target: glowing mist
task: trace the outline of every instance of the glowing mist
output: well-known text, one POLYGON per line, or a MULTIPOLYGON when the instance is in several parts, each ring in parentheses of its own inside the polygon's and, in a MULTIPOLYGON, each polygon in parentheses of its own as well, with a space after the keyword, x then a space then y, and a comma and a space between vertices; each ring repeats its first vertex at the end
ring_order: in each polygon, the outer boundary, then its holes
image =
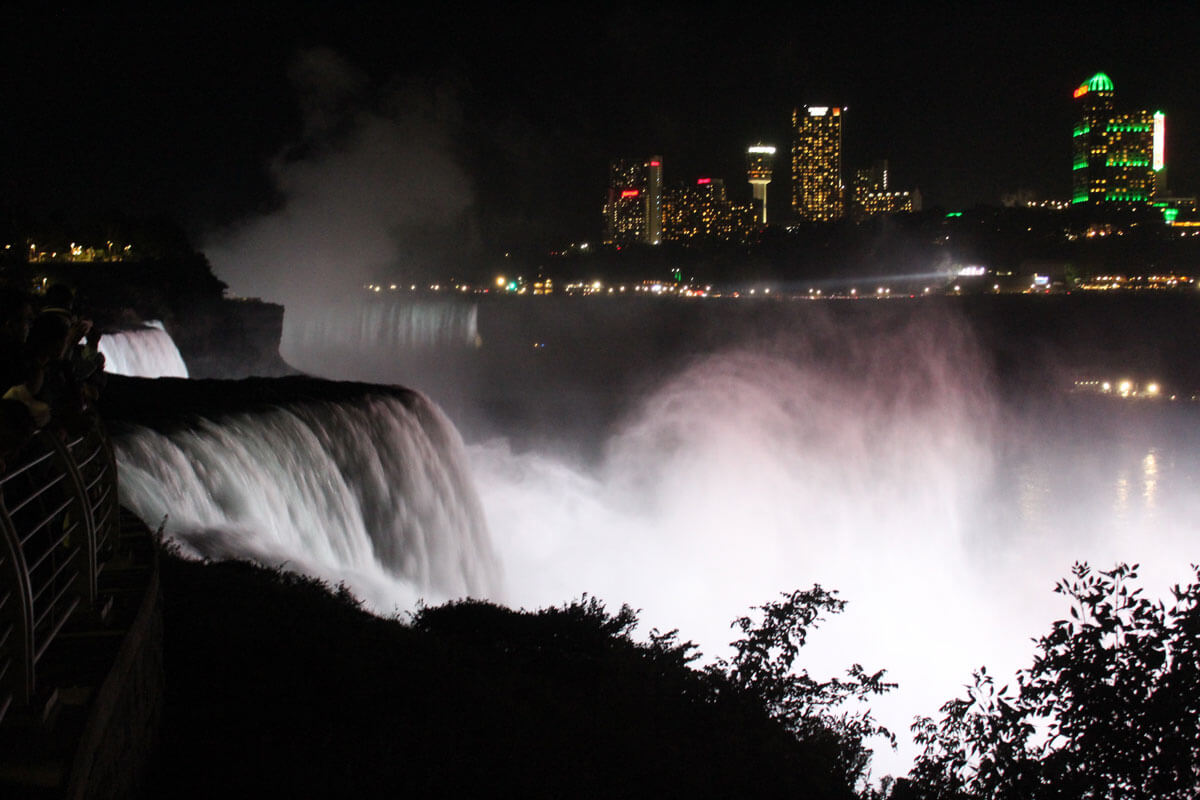
POLYGON ((907 731, 914 714, 934 714, 980 664, 1003 676, 1028 663, 1031 641, 1064 612, 1050 589, 1075 560, 1140 562, 1155 591, 1187 577, 1198 506, 1187 486, 1195 455, 1172 454, 1171 486, 1164 486, 1163 452, 1134 441, 1100 458, 1058 449, 1071 435, 1011 419, 992 396, 980 365, 968 349, 926 349, 923 342, 877 344, 876 357, 839 369, 784 354, 736 350, 704 358, 671 377, 632 411, 608 442, 601 464, 584 468, 537 452, 515 453, 501 438, 470 448, 472 466, 511 582, 513 602, 531 606, 555 603, 584 591, 643 609, 646 625, 680 629, 710 655, 724 655, 731 619, 782 591, 819 584, 837 589, 850 605, 811 639, 802 663, 820 678, 836 675, 852 663, 888 670, 901 689, 871 702, 877 716, 899 735, 899 752, 876 752, 875 774, 904 774, 914 753, 907 731))

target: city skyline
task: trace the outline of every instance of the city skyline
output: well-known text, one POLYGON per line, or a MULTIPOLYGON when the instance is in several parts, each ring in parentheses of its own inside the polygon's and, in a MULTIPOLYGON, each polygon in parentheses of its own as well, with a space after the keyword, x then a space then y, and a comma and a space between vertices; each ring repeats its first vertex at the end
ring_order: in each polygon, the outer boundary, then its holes
POLYGON ((454 9, 404 12, 379 5, 357 6, 338 16, 315 4, 283 17, 253 4, 236 12, 156 12, 137 16, 20 11, 2 37, 5 81, 0 99, 13 112, 1 133, 0 185, 7 207, 71 213, 108 210, 174 216, 200 237, 296 203, 344 208, 364 196, 408 219, 424 212, 427 191, 440 218, 457 220, 442 238, 415 221, 421 253, 448 245, 486 253, 523 243, 542 245, 598 235, 596 195, 610 160, 623 154, 663 153, 672 175, 724 177, 732 200, 746 202, 745 148, 758 140, 780 148, 768 204, 771 219, 787 216, 791 109, 807 104, 846 108, 842 183, 849 189, 854 170, 887 158, 893 187, 921 190, 926 206, 962 209, 1024 191, 1040 199, 1069 199, 1073 89, 1099 70, 1110 76, 1129 105, 1165 111, 1171 194, 1196 194, 1200 187, 1200 114, 1194 92, 1198 68, 1183 58, 1200 23, 1195 4, 1167 2, 1139 12, 1137 26, 1116 25, 1115 4, 1071 4, 1020 14, 1013 7, 960 9, 951 17, 932 10, 832 11, 816 24, 798 11, 769 10, 753 18, 772 22, 749 29, 749 16, 726 9, 703 15, 670 7, 455 16, 454 9), (397 180, 372 182, 376 154, 397 180), (385 134, 412 148, 371 152, 385 134))
MULTIPOLYGON (((1163 111, 1135 110, 1114 104, 1115 86, 1109 76, 1100 71, 1084 81, 1072 92, 1077 111, 1073 128, 1072 185, 1070 196, 1033 197, 1026 191, 1002 199, 1002 204, 1047 205, 1168 203, 1173 206, 1182 200, 1196 200, 1170 191, 1166 139, 1166 116, 1163 111)), ((834 222, 848 215, 857 222, 875 214, 922 211, 921 190, 889 189, 889 160, 874 159, 868 168, 845 164, 842 145, 844 130, 843 108, 805 105, 792 110, 791 213, 783 222, 834 222)), ((647 185, 662 186, 662 156, 652 156, 646 167, 653 165, 657 180, 648 182, 646 176, 618 178, 625 162, 614 162, 610 170, 605 244, 638 240, 657 245, 660 237, 643 234, 636 237, 620 236, 615 211, 622 188, 647 185)), ((772 164, 777 148, 760 140, 747 147, 747 179, 751 187, 751 202, 760 225, 767 225, 766 188, 773 178, 772 164)), ((662 213, 652 214, 648 195, 639 230, 649 230, 653 219, 661 230, 662 213)), ((724 178, 704 176, 697 183, 719 185, 722 203, 735 202, 737 197, 725 199, 724 178)), ((665 236, 665 240, 684 240, 712 236, 693 230, 689 236, 665 236)), ((637 198, 641 192, 631 187, 623 195, 637 198)))

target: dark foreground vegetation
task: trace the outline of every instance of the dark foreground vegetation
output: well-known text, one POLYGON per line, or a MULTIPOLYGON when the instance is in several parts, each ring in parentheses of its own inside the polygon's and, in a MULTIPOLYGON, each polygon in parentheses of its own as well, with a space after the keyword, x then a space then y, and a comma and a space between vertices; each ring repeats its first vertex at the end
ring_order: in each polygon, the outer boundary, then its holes
POLYGON ((588 597, 561 607, 529 613, 471 601, 424 609, 404 620, 372 617, 344 589, 242 563, 201 564, 166 555, 163 562, 167 684, 164 733, 147 797, 420 797, 775 797, 958 800, 981 798, 1194 798, 1200 785, 1200 580, 1176 589, 1171 607, 1143 599, 1131 566, 1098 573, 1081 564, 1056 589, 1072 601, 1071 618, 1057 622, 1039 642, 1034 664, 1002 688, 981 668, 965 697, 944 704, 940 720, 919 718, 912 728, 924 750, 909 778, 865 786, 871 746, 891 738, 869 715, 846 704, 890 689, 882 674, 851 667, 847 678, 818 682, 797 666, 807 632, 844 603, 820 587, 784 595, 736 621, 733 658, 697 668, 693 645, 656 631, 635 642, 636 613, 626 606, 614 613, 588 597))
POLYGON ((977 672, 965 696, 944 704, 940 721, 919 718, 913 727, 917 742, 926 748, 913 773, 913 798, 1109 798, 1125 800, 1191 800, 1200 795, 1200 569, 1191 585, 1174 587, 1172 604, 1149 601, 1136 585, 1136 564, 1099 572, 1077 563, 1071 578, 1060 582, 1055 590, 1071 600, 1070 619, 1056 621, 1047 635, 1038 640, 1033 666, 1019 673, 1014 683, 998 687, 984 668, 977 672))
POLYGON ((887 689, 880 677, 855 669, 847 680, 819 684, 791 667, 807 628, 840 609, 840 600, 818 588, 788 596, 736 624, 741 636, 734 661, 705 670, 691 668, 695 649, 670 634, 652 633, 647 644, 632 640, 637 615, 626 607, 614 613, 586 598, 561 608, 524 613, 474 601, 424 609, 407 621, 380 619, 363 612, 345 591, 332 593, 316 582, 240 563, 198 564, 168 556, 163 560, 166 702, 163 739, 148 797, 368 797, 727 797, 772 796, 848 799, 867 760, 860 735, 876 731, 869 716, 840 713, 840 700, 887 689))

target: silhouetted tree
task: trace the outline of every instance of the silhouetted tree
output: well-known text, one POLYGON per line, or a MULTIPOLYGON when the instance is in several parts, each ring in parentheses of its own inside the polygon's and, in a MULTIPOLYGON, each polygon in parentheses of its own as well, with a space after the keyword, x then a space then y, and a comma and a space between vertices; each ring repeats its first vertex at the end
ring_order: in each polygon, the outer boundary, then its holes
POLYGON ((842 612, 846 602, 816 584, 810 589, 781 594, 781 599, 754 608, 759 614, 741 617, 731 624, 743 635, 731 644, 735 651, 731 660, 720 659, 702 670, 688 667, 700 656, 694 643, 678 639, 678 632, 652 630, 645 644, 631 638, 638 623, 637 612, 626 605, 612 615, 598 599, 587 597, 558 608, 543 609, 535 615, 517 614, 484 602, 466 601, 417 611, 412 626, 419 631, 466 638, 506 652, 552 647, 555 652, 587 657, 608 652, 608 670, 624 672, 635 664, 651 664, 658 681, 673 687, 675 696, 712 708, 723 719, 749 733, 762 719, 774 720, 809 756, 802 766, 810 772, 810 792, 849 797, 856 786, 865 786, 871 754, 868 741, 880 736, 894 746, 894 737, 858 703, 895 687, 884 681, 884 671, 869 673, 859 664, 851 665, 845 677, 819 681, 795 663, 810 631, 828 615, 842 612))
POLYGON ((1133 584, 1137 567, 1122 564, 1109 571, 1094 572, 1085 564, 1075 564, 1072 579, 1060 581, 1055 590, 1071 599, 1070 619, 1056 621, 1049 634, 1038 641, 1033 666, 1018 674, 1017 687, 996 687, 984 668, 976 672, 966 697, 945 703, 941 723, 922 717, 913 726, 917 743, 925 748, 911 775, 921 798, 1119 798, 1123 800, 1195 798, 1200 792, 1200 569, 1191 585, 1173 587, 1174 603, 1170 608, 1147 600, 1133 584))
POLYGON ((847 669, 847 677, 818 681, 795 663, 809 631, 825 618, 821 615, 840 613, 846 605, 836 594, 815 584, 812 589, 781 594, 781 599, 757 607, 762 619, 744 616, 732 623, 743 635, 731 644, 736 651, 732 661, 719 660, 715 666, 738 690, 757 698, 765 711, 799 739, 812 741, 831 737, 836 751, 836 770, 850 787, 866 779, 872 751, 866 742, 880 736, 894 746, 894 735, 875 721, 868 709, 847 710, 847 706, 893 689, 897 685, 884 680, 885 670, 870 673, 857 663, 847 669))

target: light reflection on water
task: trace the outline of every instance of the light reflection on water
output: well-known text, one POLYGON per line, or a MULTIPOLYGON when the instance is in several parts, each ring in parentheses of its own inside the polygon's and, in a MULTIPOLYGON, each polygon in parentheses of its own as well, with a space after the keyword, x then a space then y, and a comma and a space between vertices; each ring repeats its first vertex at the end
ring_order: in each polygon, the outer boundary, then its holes
POLYGON ((1142 495, 1147 508, 1151 509, 1155 508, 1157 503, 1158 467, 1157 451, 1152 447, 1142 461, 1143 473, 1143 491, 1142 495))
POLYGON ((1051 491, 1048 485, 1048 476, 1045 471, 1033 465, 1026 465, 1021 471, 1021 476, 1017 501, 1022 521, 1028 525, 1034 524, 1046 516, 1051 491))
MULTIPOLYGON (((1191 530, 1197 505, 1192 495, 1191 476, 1196 473, 1195 426, 1191 409, 1180 409, 1176 429, 1158 430, 1146 426, 1139 411, 1121 415, 1122 441, 1073 439, 1071 433, 1040 442, 1016 455, 1010 468, 1015 477, 1014 513, 1006 519, 1030 537, 1063 538, 1068 530, 1077 541, 1136 541, 1143 538, 1153 541, 1173 531, 1191 530)), ((997 502, 1003 504, 1004 486, 997 486, 997 502)))
POLYGON ((1124 518, 1128 509, 1129 482, 1128 477, 1124 472, 1117 476, 1114 509, 1114 516, 1119 519, 1124 518))

